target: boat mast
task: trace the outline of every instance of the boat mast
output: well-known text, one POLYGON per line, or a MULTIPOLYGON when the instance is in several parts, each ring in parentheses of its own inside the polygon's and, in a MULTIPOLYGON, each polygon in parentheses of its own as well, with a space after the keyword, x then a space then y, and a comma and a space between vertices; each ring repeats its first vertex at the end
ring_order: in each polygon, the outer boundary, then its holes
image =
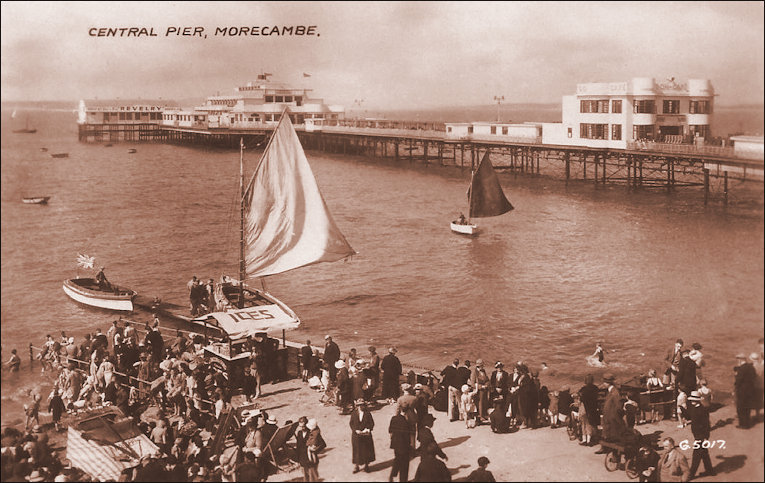
POLYGON ((475 171, 471 170, 471 180, 469 188, 469 195, 468 216, 468 221, 470 224, 470 220, 472 209, 472 203, 473 191, 474 191, 473 187, 473 183, 474 175, 475 171))
POLYGON ((245 252, 244 229, 244 210, 245 206, 244 193, 244 179, 243 156, 243 151, 244 147, 243 138, 240 138, 240 256, 239 263, 239 289, 238 308, 243 308, 244 304, 244 289, 245 267, 244 250, 245 252))

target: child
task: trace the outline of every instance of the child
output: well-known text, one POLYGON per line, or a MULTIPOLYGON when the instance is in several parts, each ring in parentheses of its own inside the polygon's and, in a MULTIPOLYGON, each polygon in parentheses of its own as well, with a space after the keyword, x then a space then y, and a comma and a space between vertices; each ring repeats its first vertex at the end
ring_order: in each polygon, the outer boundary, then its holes
POLYGON ((51 394, 50 399, 48 411, 51 412, 56 431, 60 431, 59 423, 62 415, 65 410, 65 406, 60 394, 60 390, 56 387, 51 394))
POLYGON ((548 388, 546 386, 542 386, 539 390, 539 415, 538 417, 541 424, 542 424, 549 419, 549 414, 550 396, 548 388))
POLYGON ((679 423, 677 427, 680 428, 684 428, 688 424, 686 416, 687 412, 687 396, 685 392, 679 390, 677 400, 677 415, 679 423))
POLYGON ((636 420, 636 415, 639 408, 639 404, 635 401, 639 396, 636 395, 634 391, 632 391, 627 393, 627 398, 623 406, 627 427, 631 429, 634 428, 636 420))
POLYGON ((490 462, 488 458, 484 456, 478 458, 478 464, 479 468, 470 473, 466 481, 471 482, 494 482, 496 481, 493 475, 490 471, 486 470, 486 468, 490 462))
POLYGON ((549 404, 548 413, 551 425, 551 428, 556 428, 560 426, 559 417, 559 391, 556 390, 549 394, 549 404))
POLYGON ((469 385, 465 384, 462 387, 462 393, 459 406, 460 414, 460 419, 464 419, 466 423, 466 428, 475 427, 476 423, 477 408, 473 397, 477 394, 478 390, 477 388, 472 390, 469 385))

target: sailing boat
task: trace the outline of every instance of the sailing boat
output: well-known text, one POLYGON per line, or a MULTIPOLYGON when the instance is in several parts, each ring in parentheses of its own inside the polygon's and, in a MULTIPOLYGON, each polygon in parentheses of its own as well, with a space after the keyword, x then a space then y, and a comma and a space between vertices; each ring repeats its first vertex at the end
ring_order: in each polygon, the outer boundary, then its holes
POLYGON ((249 182, 244 184, 243 141, 240 141, 240 255, 239 280, 232 280, 225 275, 215 289, 216 311, 193 320, 197 324, 216 327, 233 340, 263 332, 297 328, 300 323, 298 316, 285 304, 268 292, 244 285, 247 280, 264 277, 322 262, 335 262, 356 254, 336 225, 320 192, 297 135, 285 110, 249 182))
POLYGON ((506 198, 489 158, 488 150, 480 162, 476 171, 471 174, 471 183, 468 190, 469 206, 469 217, 466 221, 463 216, 458 220, 451 222, 451 230, 459 234, 476 235, 479 230, 477 225, 470 222, 469 218, 489 217, 498 216, 514 209, 513 205, 506 198))
MULTIPOLYGON (((35 129, 30 129, 29 126, 29 115, 27 114, 25 127, 26 128, 22 129, 13 130, 13 133, 26 133, 28 134, 35 133, 38 131, 35 129)), ((17 117, 16 116, 16 110, 14 110, 11 116, 13 118, 17 117)))

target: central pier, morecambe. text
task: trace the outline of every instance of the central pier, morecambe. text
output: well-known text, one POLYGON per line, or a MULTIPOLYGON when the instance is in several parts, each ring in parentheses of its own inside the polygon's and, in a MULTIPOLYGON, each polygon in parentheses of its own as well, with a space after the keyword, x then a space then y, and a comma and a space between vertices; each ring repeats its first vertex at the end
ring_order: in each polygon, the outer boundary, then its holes
MULTIPOLYGON (((215 27, 213 35, 221 37, 260 36, 320 36, 315 25, 308 26, 304 25, 276 25, 272 26, 243 26, 215 27)), ((92 37, 159 37, 154 27, 90 27, 87 34, 92 37)), ((208 38, 203 26, 173 26, 165 28, 164 37, 193 37, 208 38)))

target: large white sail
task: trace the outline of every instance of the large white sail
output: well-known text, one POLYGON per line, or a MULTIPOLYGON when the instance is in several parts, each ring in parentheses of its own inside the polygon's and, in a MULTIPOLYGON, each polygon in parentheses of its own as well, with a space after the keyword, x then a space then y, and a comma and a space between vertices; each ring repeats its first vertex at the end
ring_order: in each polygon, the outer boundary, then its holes
POLYGON ((321 194, 300 142, 287 114, 284 113, 245 192, 245 212, 244 225, 246 275, 248 279, 270 275, 321 262, 331 262, 343 259, 356 253, 336 225, 321 194))

